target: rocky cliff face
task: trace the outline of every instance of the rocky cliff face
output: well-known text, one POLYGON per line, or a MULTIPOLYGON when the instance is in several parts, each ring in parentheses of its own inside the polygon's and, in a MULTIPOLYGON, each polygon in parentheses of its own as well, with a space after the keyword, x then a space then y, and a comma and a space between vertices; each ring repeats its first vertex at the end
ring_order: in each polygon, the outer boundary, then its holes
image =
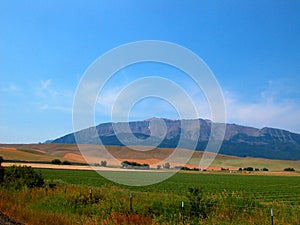
MULTIPOLYGON (((188 149, 191 148, 190 143, 197 141, 196 150, 204 150, 210 137, 212 122, 209 120, 198 119, 190 120, 173 120, 152 118, 152 119, 141 121, 129 122, 129 128, 127 123, 107 123, 101 124, 93 128, 89 128, 63 136, 51 142, 53 143, 78 144, 100 144, 99 137, 103 145, 152 145, 156 146, 159 143, 158 147, 173 148, 177 146, 181 133, 183 146, 188 149), (125 140, 125 144, 120 140, 125 140)), ((283 130, 271 128, 264 128, 260 129, 232 124, 226 124, 226 130, 224 140, 219 153, 230 155, 246 157, 247 156, 277 159, 300 160, 300 135, 283 130)))

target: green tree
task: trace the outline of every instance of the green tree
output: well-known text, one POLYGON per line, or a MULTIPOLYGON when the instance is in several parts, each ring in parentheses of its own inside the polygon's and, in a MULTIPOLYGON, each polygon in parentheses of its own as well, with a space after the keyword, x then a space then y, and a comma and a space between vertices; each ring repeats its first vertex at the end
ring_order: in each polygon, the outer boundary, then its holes
POLYGON ((3 161, 4 163, 4 160, 2 156, 0 156, 0 168, 2 163, 3 161))
POLYGON ((100 165, 103 167, 106 167, 107 166, 107 162, 108 161, 105 160, 101 161, 100 165))
POLYGON ((170 163, 168 162, 164 164, 164 168, 166 169, 170 169, 170 163))
POLYGON ((24 166, 13 166, 5 168, 4 173, 4 184, 7 186, 13 187, 15 189, 21 189, 24 187, 30 188, 37 187, 42 187, 44 184, 44 179, 41 174, 41 173, 37 172, 30 167, 24 166))
POLYGON ((3 182, 4 178, 4 171, 5 171, 4 167, 0 167, 0 184, 3 182))
POLYGON ((4 163, 4 160, 2 156, 0 156, 0 184, 3 182, 4 178, 4 169, 1 165, 3 161, 4 163))
MULTIPOLYGON (((72 163, 66 160, 62 162, 62 165, 72 165, 72 163)), ((60 163, 59 162, 59 164, 60 164, 60 163)))
POLYGON ((54 159, 50 162, 53 164, 55 164, 60 165, 61 163, 62 162, 58 159, 54 159))
POLYGON ((284 171, 295 171, 295 169, 293 168, 285 168, 284 171))
POLYGON ((244 170, 249 171, 254 171, 253 167, 246 167, 248 168, 244 168, 244 170))

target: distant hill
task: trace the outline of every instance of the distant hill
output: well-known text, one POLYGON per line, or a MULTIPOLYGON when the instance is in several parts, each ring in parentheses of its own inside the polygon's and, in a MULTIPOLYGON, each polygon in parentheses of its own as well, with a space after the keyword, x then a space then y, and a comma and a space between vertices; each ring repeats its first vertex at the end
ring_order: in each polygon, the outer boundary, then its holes
MULTIPOLYGON (((8 162, 21 162, 48 163, 55 159, 60 159, 62 162, 66 160, 74 164, 87 163, 81 152, 76 144, 69 145, 67 144, 0 144, 0 155, 8 162)), ((124 146, 112 146, 88 145, 88 152, 90 163, 99 163, 103 160, 107 161, 109 167, 120 167, 121 162, 125 160, 150 164, 152 169, 158 168, 154 165, 157 163, 161 165, 163 160, 167 158, 175 150, 171 148, 158 148, 148 151, 136 151, 124 146), (104 151, 108 151, 116 159, 110 159, 104 151), (102 154, 98 155, 100 151, 102 154)), ((240 168, 250 167, 262 169, 263 168, 267 168, 272 172, 283 172, 283 169, 288 167, 293 168, 297 171, 300 171, 300 161, 263 159, 259 158, 229 156, 218 154, 215 159, 209 167, 208 170, 219 170, 222 168, 229 168, 233 170, 240 168)), ((201 159, 203 155, 203 151, 195 151, 186 165, 179 164, 175 161, 169 161, 171 167, 180 166, 187 166, 191 168, 198 167, 201 159)), ((190 150, 183 150, 183 152, 188 151, 190 150)), ((294 174, 299 174, 298 172, 294 174)))
POLYGON ((53 140, 46 140, 46 141, 42 143, 44 144, 48 144, 53 142, 53 140))
MULTIPOLYGON (((93 128, 89 128, 65 135, 52 141, 51 143, 68 144, 76 144, 76 139, 78 144, 99 144, 99 137, 103 145, 121 146, 125 145, 117 138, 121 136, 122 140, 126 140, 126 145, 144 145, 153 146, 158 140, 160 144, 156 147, 165 148, 173 148, 177 146, 179 141, 180 136, 182 133, 182 140, 183 145, 180 147, 191 149, 190 143, 194 140, 198 139, 197 143, 196 150, 204 150, 210 137, 211 127, 213 122, 209 120, 198 119, 190 120, 184 120, 184 123, 189 125, 182 127, 182 120, 175 120, 163 119, 165 123, 165 127, 159 123, 155 124, 156 117, 148 120, 142 121, 129 122, 129 126, 134 136, 127 132, 125 128, 120 130, 116 136, 112 123, 107 123, 101 124, 93 128), (161 134, 164 134, 164 129, 166 129, 166 135, 160 143, 161 134), (149 126, 152 126, 150 130, 149 126)), ((226 128, 225 137, 219 153, 229 155, 243 157, 255 157, 272 159, 293 160, 300 160, 300 134, 293 133, 285 130, 270 128, 264 128, 260 129, 233 124, 226 124, 226 128)), ((122 122, 113 124, 121 128, 126 126, 127 123, 122 122)))

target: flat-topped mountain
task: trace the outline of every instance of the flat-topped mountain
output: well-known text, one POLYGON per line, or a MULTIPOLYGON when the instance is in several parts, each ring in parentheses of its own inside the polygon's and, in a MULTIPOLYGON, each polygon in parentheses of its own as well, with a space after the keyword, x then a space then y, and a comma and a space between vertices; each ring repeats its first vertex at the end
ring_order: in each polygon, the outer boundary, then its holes
MULTIPOLYGON (((127 123, 123 122, 115 123, 104 123, 97 126, 78 131, 53 140, 51 143, 72 144, 99 144, 99 137, 103 145, 138 146, 136 145, 156 146, 162 148, 175 148, 178 144, 180 139, 181 147, 189 149, 204 150, 208 142, 210 136, 212 124, 219 125, 209 120, 198 119, 184 120, 175 120, 151 118, 143 121, 136 121, 127 123), (191 146, 191 143, 196 143, 196 146, 191 146)), ((261 129, 233 124, 226 124, 226 130, 223 142, 219 153, 229 155, 245 157, 247 156, 274 159, 300 160, 300 134, 293 133, 285 130, 270 128, 263 128, 261 129)))

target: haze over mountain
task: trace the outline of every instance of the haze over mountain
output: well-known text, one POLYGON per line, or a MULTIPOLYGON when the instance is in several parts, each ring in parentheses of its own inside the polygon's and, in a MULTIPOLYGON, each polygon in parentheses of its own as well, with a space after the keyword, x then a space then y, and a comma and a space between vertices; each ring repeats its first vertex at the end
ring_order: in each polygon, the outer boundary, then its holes
MULTIPOLYGON (((129 127, 125 127, 128 123, 123 122, 115 123, 104 123, 97 126, 78 131, 53 140, 51 143, 72 144, 99 144, 99 137, 103 145, 118 145, 122 146, 127 145, 138 145, 155 146, 163 148, 175 148, 178 144, 181 136, 180 147, 189 149, 204 150, 208 142, 210 136, 212 124, 219 125, 209 120, 198 119, 184 120, 174 120, 153 118, 148 120, 129 122, 129 127), (196 143, 195 147, 190 143, 196 143), (118 128, 116 132, 113 128, 118 128)), ((285 130, 265 127, 261 129, 233 124, 226 124, 226 130, 223 142, 219 153, 229 155, 245 157, 257 157, 273 159, 300 160, 300 134, 293 133, 285 130)))

